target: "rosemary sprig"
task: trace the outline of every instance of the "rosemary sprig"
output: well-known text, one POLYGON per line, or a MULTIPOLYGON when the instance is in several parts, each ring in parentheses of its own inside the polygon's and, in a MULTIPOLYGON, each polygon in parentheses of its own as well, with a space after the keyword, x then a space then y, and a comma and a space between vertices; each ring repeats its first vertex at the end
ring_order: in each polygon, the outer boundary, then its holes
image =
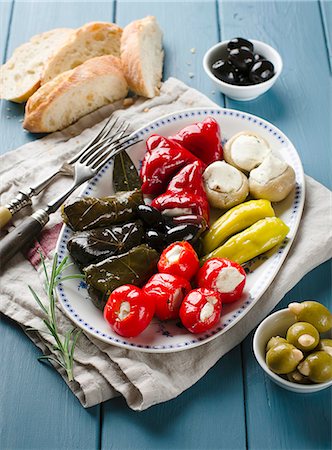
POLYGON ((45 289, 50 303, 46 306, 42 302, 32 287, 28 286, 32 295, 46 316, 43 321, 48 330, 49 331, 42 331, 32 328, 28 329, 52 335, 55 341, 53 348, 56 353, 53 355, 47 355, 39 357, 38 360, 46 360, 60 365, 66 372, 69 381, 73 381, 73 359, 75 346, 78 338, 81 331, 78 331, 74 328, 68 331, 63 339, 59 336, 56 318, 55 309, 56 296, 55 289, 58 283, 71 279, 82 279, 83 275, 79 274, 66 276, 60 278, 60 275, 73 264, 68 263, 68 257, 65 257, 58 265, 58 255, 55 253, 50 275, 48 273, 43 255, 40 253, 41 259, 46 281, 45 284, 45 289))

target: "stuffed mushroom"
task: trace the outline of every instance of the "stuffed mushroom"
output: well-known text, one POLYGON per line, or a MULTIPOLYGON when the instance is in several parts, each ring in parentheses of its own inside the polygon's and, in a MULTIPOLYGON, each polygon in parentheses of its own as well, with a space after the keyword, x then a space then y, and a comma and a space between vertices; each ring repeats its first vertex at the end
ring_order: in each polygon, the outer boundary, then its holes
POLYGON ((249 193, 248 179, 241 171, 224 161, 216 161, 207 167, 203 174, 204 185, 208 200, 211 206, 220 209, 228 209, 244 201, 249 193))
POLYGON ((224 160, 238 169, 247 173, 249 172, 261 164, 266 157, 271 153, 271 149, 267 141, 260 136, 250 131, 243 131, 233 136, 226 144, 224 150, 224 160))
POLYGON ((249 181, 249 189, 252 197, 258 199, 265 199, 274 202, 278 202, 284 200, 295 186, 295 173, 292 167, 287 164, 287 163, 272 155, 269 155, 258 167, 250 172, 249 181))

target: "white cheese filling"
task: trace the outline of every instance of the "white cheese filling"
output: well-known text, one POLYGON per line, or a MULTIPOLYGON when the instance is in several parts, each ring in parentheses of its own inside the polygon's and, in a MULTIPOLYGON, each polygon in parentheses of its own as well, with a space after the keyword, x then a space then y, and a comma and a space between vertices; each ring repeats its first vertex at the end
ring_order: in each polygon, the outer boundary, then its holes
POLYGON ((283 174, 287 169, 288 166, 287 163, 272 155, 268 155, 264 160, 260 166, 255 169, 251 171, 250 176, 251 179, 260 184, 264 185, 283 174))
POLYGON ((258 136, 246 135, 239 135, 233 142, 231 148, 231 155, 233 160, 238 167, 247 171, 250 171, 256 167, 270 154, 271 150, 268 146, 265 141, 258 136))
POLYGON ((233 291, 244 279, 244 275, 239 272, 236 268, 232 267, 226 267, 221 269, 215 281, 215 289, 222 293, 229 293, 233 291))
POLYGON ((212 296, 208 296, 206 299, 207 301, 203 307, 200 312, 200 321, 203 322, 207 320, 213 315, 214 311, 214 306, 217 302, 218 301, 216 297, 212 296))
POLYGON ((173 217, 175 217, 190 214, 192 214, 192 209, 190 208, 174 208, 170 209, 166 209, 162 211, 162 214, 173 217))
POLYGON ((243 183, 241 172, 237 169, 224 161, 216 161, 208 166, 203 175, 204 180, 207 186, 211 190, 216 191, 222 193, 229 193, 236 192, 240 190, 243 183))
POLYGON ((118 315, 118 319, 121 320, 125 319, 129 314, 130 312, 130 303, 126 301, 125 301, 121 303, 120 308, 118 315))
POLYGON ((167 252, 165 256, 168 262, 170 263, 174 263, 178 261, 180 257, 180 255, 182 251, 182 246, 178 245, 175 245, 174 247, 167 252))

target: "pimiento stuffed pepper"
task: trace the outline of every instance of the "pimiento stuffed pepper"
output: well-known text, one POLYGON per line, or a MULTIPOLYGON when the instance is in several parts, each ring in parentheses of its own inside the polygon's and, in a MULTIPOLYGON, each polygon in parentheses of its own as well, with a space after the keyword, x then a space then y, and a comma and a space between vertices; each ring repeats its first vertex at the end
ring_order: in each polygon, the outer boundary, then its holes
POLYGON ((150 302, 154 302, 155 306, 155 315, 161 320, 175 319, 179 317, 179 313, 180 307, 184 298, 191 289, 190 283, 183 278, 169 274, 161 273, 152 276, 145 286, 143 288, 144 295, 150 302))
POLYGON ((197 255, 195 251, 191 245, 185 241, 180 242, 176 242, 168 246, 162 253, 158 262, 158 270, 162 273, 166 273, 182 277, 189 280, 195 275, 199 268, 199 260, 197 255))
POLYGON ((140 175, 142 182, 142 190, 144 194, 157 195, 163 192, 166 188, 167 184, 174 174, 175 174, 183 167, 188 164, 198 160, 198 158, 179 144, 162 136, 156 135, 151 135, 146 142, 147 151, 143 160, 140 175))
POLYGON ((192 333, 201 333, 210 329, 216 325, 220 318, 222 306, 222 301, 219 293, 211 289, 199 288, 191 291, 185 298, 182 303, 179 314, 182 324, 192 333))
POLYGON ((133 285, 123 285, 113 291, 110 296, 104 308, 104 318, 111 326, 116 333, 124 337, 134 337, 141 333, 150 323, 153 317, 155 310, 155 303, 150 298, 146 297, 143 291, 139 288, 133 285))
POLYGON ((197 283, 199 287, 204 288, 212 289, 220 293, 221 297, 223 303, 230 303, 236 301, 241 297, 246 281, 246 274, 243 268, 239 264, 224 258, 213 258, 209 260, 202 266, 197 275, 197 283))
POLYGON ((219 124, 212 117, 208 117, 201 122, 195 123, 188 126, 179 131, 175 136, 171 136, 170 139, 180 144, 202 160, 208 165, 215 161, 221 160, 223 157, 223 151, 221 143, 219 124))
POLYGON ((189 164, 182 168, 178 174, 173 177, 167 188, 166 192, 160 195, 153 200, 152 205, 166 215, 176 216, 190 214, 201 216, 208 222, 209 218, 209 206, 202 179, 202 175, 204 167, 201 162, 197 161, 196 162, 189 164))

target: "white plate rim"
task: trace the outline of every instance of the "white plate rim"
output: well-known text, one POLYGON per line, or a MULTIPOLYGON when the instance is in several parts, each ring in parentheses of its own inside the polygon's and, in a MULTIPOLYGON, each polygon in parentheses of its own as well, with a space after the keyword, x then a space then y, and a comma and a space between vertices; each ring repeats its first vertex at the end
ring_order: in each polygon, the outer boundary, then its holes
MULTIPOLYGON (((177 346, 148 346, 136 344, 125 340, 120 336, 116 338, 94 329, 86 320, 82 319, 72 307, 61 282, 57 286, 58 299, 63 310, 70 319, 80 328, 90 335, 106 343, 127 349, 150 353, 172 353, 200 346, 222 335, 228 331, 242 319, 259 300, 273 281, 281 267, 291 247, 298 229, 302 214, 305 200, 305 184, 304 173, 301 161, 295 147, 288 137, 278 128, 264 119, 249 113, 227 108, 207 107, 196 107, 177 111, 165 115, 151 121, 132 133, 131 137, 142 137, 157 130, 160 126, 180 120, 184 117, 191 117, 195 120, 206 116, 227 115, 251 121, 270 133, 282 143, 286 143, 292 157, 292 166, 295 170, 297 182, 295 195, 294 199, 290 229, 287 239, 273 256, 273 265, 265 275, 269 282, 264 284, 262 289, 252 298, 248 299, 233 315, 233 320, 221 327, 212 330, 212 334, 194 335, 190 341, 177 346)), ((63 224, 56 247, 60 263, 67 254, 65 243, 68 237, 69 228, 63 224)), ((93 189, 100 178, 112 164, 108 163, 80 192, 78 196, 89 195, 89 191, 93 189)))

